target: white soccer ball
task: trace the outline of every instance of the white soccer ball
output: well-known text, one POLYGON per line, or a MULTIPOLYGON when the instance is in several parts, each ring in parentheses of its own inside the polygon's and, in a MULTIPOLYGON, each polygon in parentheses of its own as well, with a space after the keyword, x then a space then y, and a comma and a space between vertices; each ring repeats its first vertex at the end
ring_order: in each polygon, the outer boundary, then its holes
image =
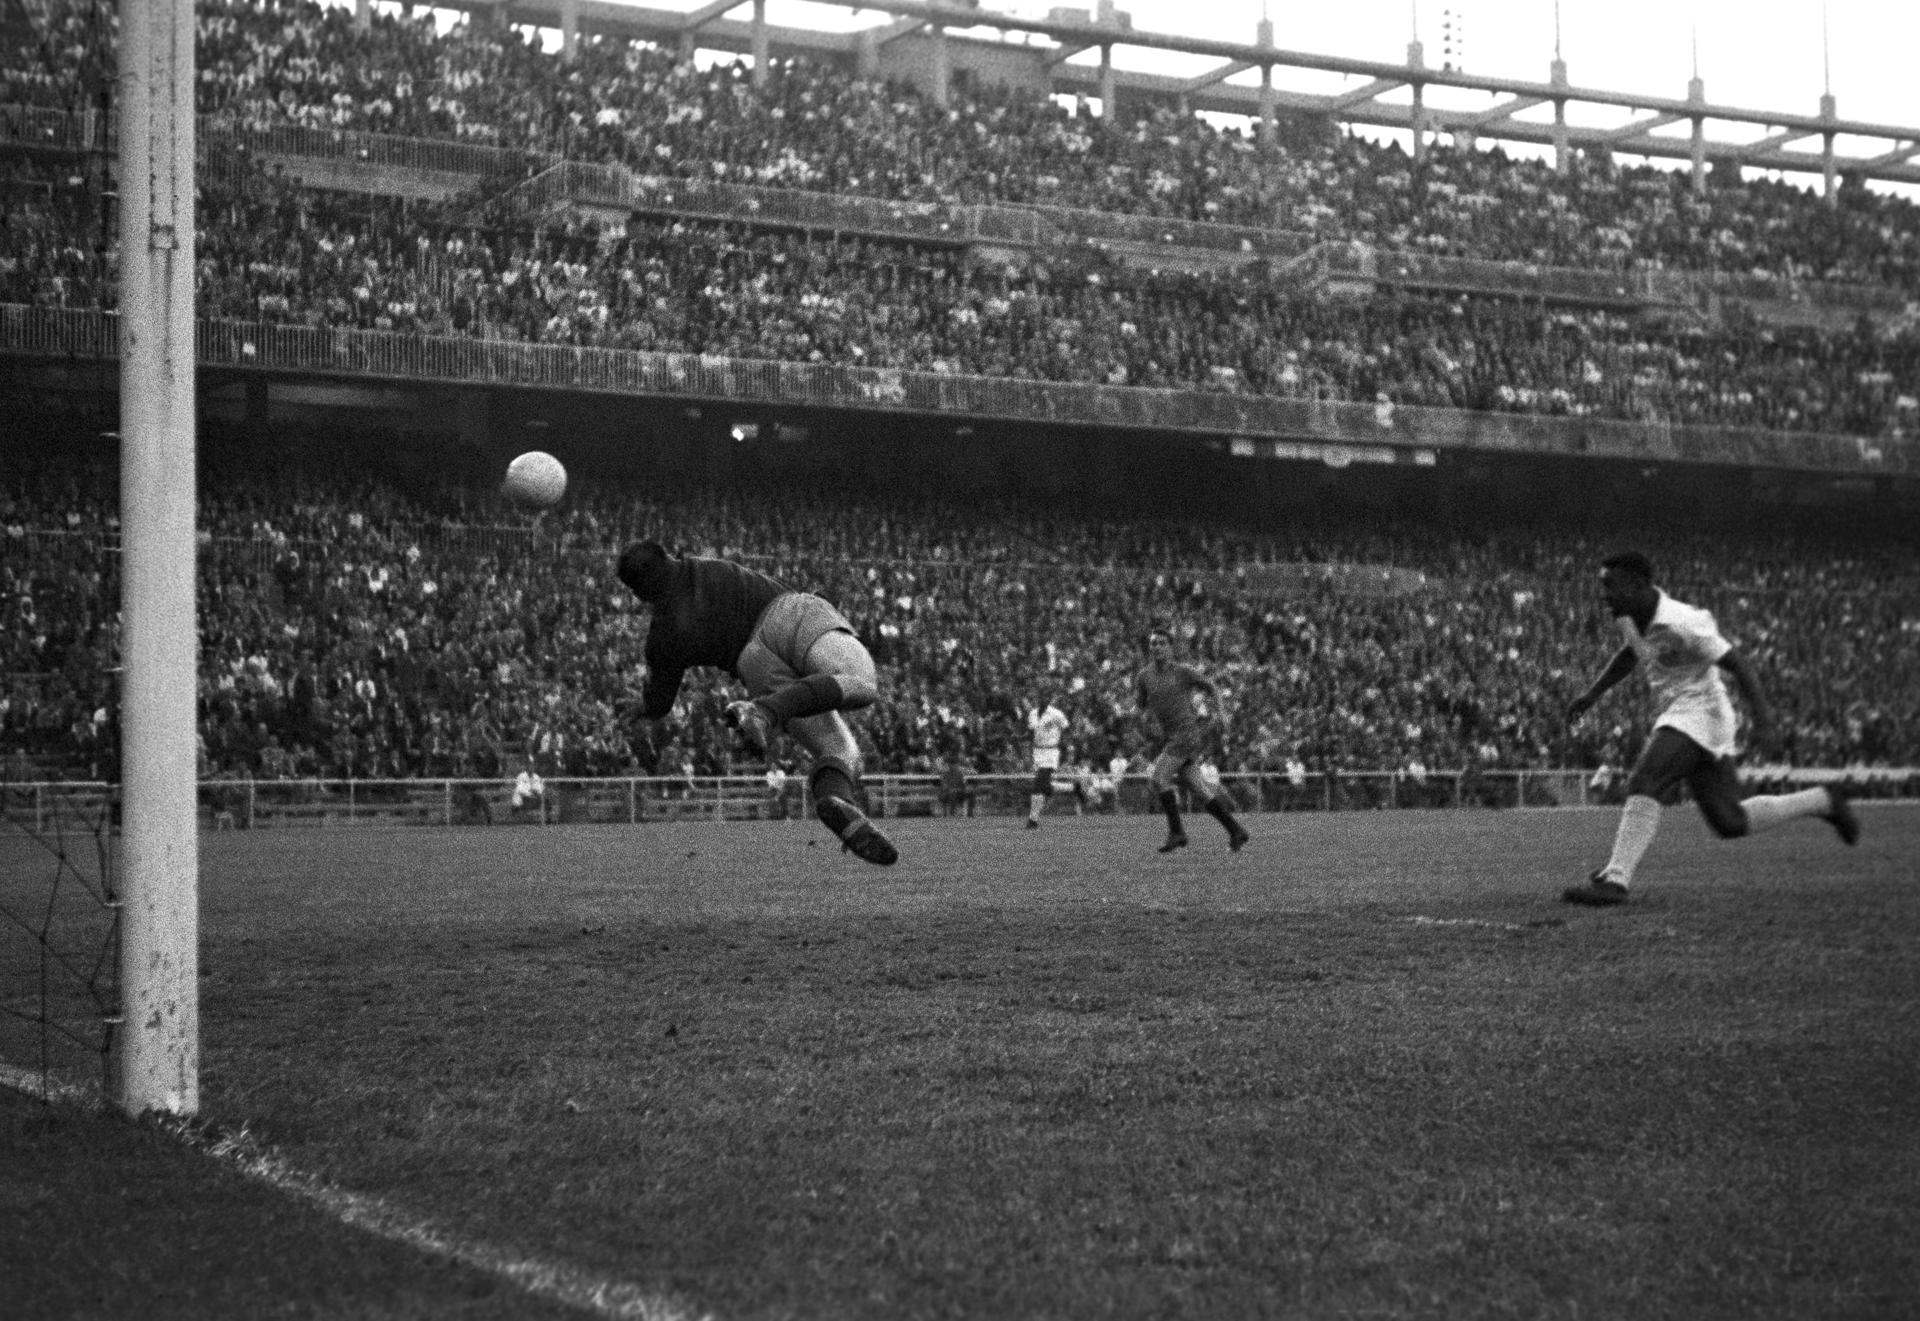
POLYGON ((543 509, 555 505, 565 495, 567 476, 564 466, 549 453, 535 451, 518 455, 508 466, 502 490, 509 499, 524 506, 543 509))

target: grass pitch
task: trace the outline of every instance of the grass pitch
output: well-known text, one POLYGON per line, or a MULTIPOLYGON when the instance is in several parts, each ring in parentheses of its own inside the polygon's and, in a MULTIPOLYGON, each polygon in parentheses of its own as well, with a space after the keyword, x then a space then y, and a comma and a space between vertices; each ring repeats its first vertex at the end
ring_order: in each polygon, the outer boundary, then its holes
MULTIPOLYGON (((1847 851, 1817 822, 1729 845, 1672 812, 1626 909, 1588 912, 1557 901, 1607 851, 1613 813, 1393 813, 1251 817, 1254 845, 1234 856, 1210 819, 1189 822, 1194 848, 1162 858, 1152 817, 888 822, 904 860, 886 871, 856 862, 813 823, 227 833, 204 838, 203 1118, 270 1148, 291 1166, 465 1240, 639 1291, 663 1312, 721 1317, 1908 1317, 1920 1276, 1920 809, 1867 810, 1863 846, 1847 851)), ((78 1204, 93 1237, 33 1215, 0 1244, 0 1298, 11 1315, 535 1316, 555 1311, 422 1255, 358 1276, 257 1261, 244 1245, 279 1235, 351 1258, 358 1235, 234 1178, 212 1191, 180 1175, 208 1262, 255 1261, 212 1293, 163 1217, 117 1213, 109 1182, 179 1153, 151 1132, 7 1103, 13 1205, 78 1204)))

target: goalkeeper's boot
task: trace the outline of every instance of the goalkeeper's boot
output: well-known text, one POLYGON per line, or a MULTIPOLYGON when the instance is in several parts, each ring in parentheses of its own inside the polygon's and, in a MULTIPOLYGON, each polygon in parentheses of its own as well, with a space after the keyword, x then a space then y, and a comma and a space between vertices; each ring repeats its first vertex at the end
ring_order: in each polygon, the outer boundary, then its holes
POLYGON ((1229 846, 1231 851, 1236 853, 1245 847, 1251 838, 1250 832, 1236 824, 1229 835, 1229 846))
POLYGON ((816 805, 816 813, 820 820, 841 839, 844 848, 867 862, 881 866, 890 866, 898 860, 898 850, 886 836, 851 802, 839 797, 823 797, 816 805))
POLYGON ((752 750, 764 756, 767 752, 773 725, 772 717, 763 706, 753 701, 742 700, 729 703, 724 712, 725 722, 739 734, 741 738, 752 750))
POLYGON ((1593 871, 1584 885, 1568 887, 1562 893, 1565 902, 1589 906, 1613 906, 1626 903, 1629 896, 1628 887, 1610 876, 1605 867, 1593 871))
POLYGON ((1845 788, 1831 784, 1826 790, 1830 800, 1829 810, 1821 815, 1821 819, 1831 825, 1843 843, 1849 846, 1857 845, 1861 830, 1860 822, 1851 802, 1851 796, 1845 788))
POLYGON ((1158 851, 1163 854, 1170 853, 1189 846, 1188 836, 1183 832, 1170 832, 1158 851))

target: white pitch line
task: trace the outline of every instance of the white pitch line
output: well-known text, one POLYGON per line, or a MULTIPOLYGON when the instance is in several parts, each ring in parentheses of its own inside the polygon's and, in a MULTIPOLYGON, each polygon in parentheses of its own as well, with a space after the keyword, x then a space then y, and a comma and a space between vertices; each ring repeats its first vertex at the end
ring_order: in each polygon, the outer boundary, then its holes
POLYGON ((1403 919, 1416 925, 1446 927, 1465 927, 1517 932, 1525 932, 1544 926, 1564 925, 1560 919, 1551 919, 1540 922, 1523 924, 1472 918, 1439 918, 1422 915, 1410 915, 1403 919))
POLYGON ((39 1071, 20 1069, 0 1062, 0 1085, 27 1094, 35 1099, 72 1105, 84 1108, 97 1109, 102 1106, 102 1099, 98 1088, 77 1085, 49 1075, 45 1080, 39 1071))
MULTIPOLYGON (((494 1245, 461 1238, 375 1198, 335 1187, 293 1168, 282 1158, 258 1144, 244 1128, 236 1135, 207 1135, 187 1121, 161 1116, 159 1127, 181 1143, 281 1192, 314 1205, 344 1225, 500 1277, 525 1292, 617 1321, 713 1321, 713 1316, 649 1292, 637 1285, 568 1266, 524 1257, 494 1245)), ((97 1109, 104 1104, 99 1091, 50 1078, 43 1089, 41 1074, 0 1063, 0 1085, 49 1101, 97 1109)))

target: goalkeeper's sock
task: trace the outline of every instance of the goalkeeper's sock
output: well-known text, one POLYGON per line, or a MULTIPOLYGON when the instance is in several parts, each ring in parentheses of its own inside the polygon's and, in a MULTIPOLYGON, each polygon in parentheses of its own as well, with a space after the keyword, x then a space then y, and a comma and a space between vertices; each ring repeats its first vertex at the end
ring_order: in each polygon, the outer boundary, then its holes
POLYGON ((810 779, 810 790, 817 803, 832 798, 838 798, 850 803, 857 803, 857 792, 852 777, 840 767, 832 764, 821 764, 816 767, 810 779))
POLYGON ((756 699, 757 703, 771 715, 775 726, 780 727, 790 720, 841 709, 846 705, 845 694, 838 677, 822 673, 803 678, 756 699))
POLYGON ((1206 805, 1207 812, 1220 822, 1230 835, 1236 834, 1240 828, 1230 805, 1223 794, 1209 800, 1206 805))
POLYGON ((1043 811, 1046 801, 1046 795, 1037 792, 1030 794, 1030 807, 1028 820, 1037 821, 1043 811))
POLYGON ((1747 815, 1749 833, 1756 832, 1799 818, 1823 815, 1830 810, 1830 798, 1825 788, 1816 788, 1780 795, 1757 795, 1743 800, 1741 804, 1747 815))
POLYGON ((1623 807, 1611 856, 1604 870, 1605 876, 1623 886, 1630 885, 1637 866, 1655 838, 1662 808, 1657 800, 1647 795, 1631 795, 1623 807))
POLYGON ((1184 833, 1176 792, 1170 789, 1164 789, 1160 792, 1159 800, 1166 817, 1170 835, 1179 835, 1184 833))

